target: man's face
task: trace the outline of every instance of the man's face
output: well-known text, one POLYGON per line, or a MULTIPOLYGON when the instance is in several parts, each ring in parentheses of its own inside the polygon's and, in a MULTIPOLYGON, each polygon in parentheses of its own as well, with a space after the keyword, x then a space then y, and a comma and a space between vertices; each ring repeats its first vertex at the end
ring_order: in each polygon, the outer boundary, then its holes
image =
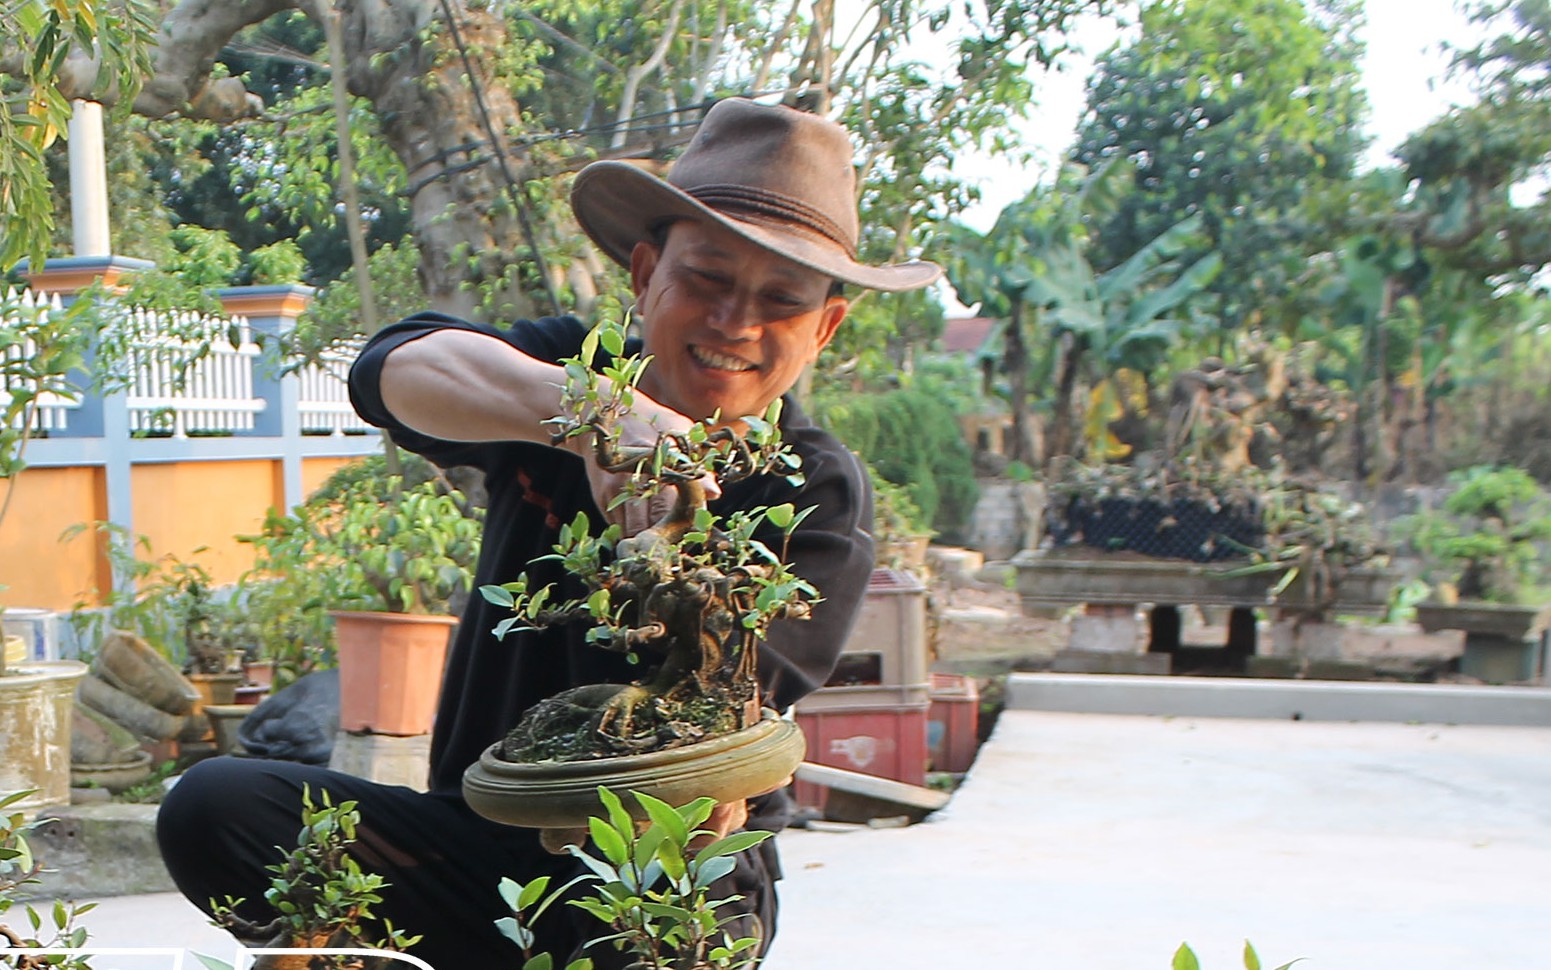
POLYGON ((641 381, 642 390, 661 403, 697 420, 709 417, 719 409, 724 420, 760 413, 796 382, 804 367, 828 344, 848 309, 846 299, 828 296, 831 278, 769 251, 712 222, 675 221, 662 248, 640 242, 632 253, 631 272, 646 351, 655 357, 641 381))

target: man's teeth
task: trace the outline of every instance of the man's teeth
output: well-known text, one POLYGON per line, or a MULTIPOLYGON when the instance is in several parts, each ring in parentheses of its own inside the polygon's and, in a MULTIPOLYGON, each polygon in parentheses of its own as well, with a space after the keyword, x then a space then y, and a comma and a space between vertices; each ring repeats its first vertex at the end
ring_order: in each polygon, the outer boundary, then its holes
POLYGON ((707 366, 723 370, 742 372, 755 369, 755 365, 739 358, 720 354, 710 350, 696 346, 691 346, 690 351, 698 362, 707 366))

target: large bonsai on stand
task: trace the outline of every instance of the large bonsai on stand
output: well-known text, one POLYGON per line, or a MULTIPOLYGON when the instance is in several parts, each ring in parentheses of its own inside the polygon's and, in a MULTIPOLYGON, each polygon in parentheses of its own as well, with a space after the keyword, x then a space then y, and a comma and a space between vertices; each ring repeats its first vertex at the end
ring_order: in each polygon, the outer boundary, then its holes
MULTIPOLYGON (((592 536, 584 514, 562 529, 553 556, 586 585, 587 595, 559 602, 550 586, 531 590, 526 574, 504 585, 481 587, 485 598, 514 612, 494 629, 495 635, 571 622, 590 623, 586 642, 642 662, 648 671, 633 684, 584 685, 539 702, 491 753, 502 761, 520 764, 578 763, 666 752, 760 728, 763 718, 756 675, 756 647, 775 619, 806 617, 818 591, 790 571, 781 554, 754 537, 768 523, 788 538, 806 515, 789 505, 742 510, 721 518, 709 511, 704 481, 708 475, 724 484, 759 474, 782 475, 799 484, 800 459, 779 441, 779 400, 762 416, 747 416, 723 425, 716 415, 681 432, 665 432, 650 446, 631 447, 621 444, 620 422, 631 412, 636 385, 649 360, 622 356, 625 336, 619 325, 605 324, 589 333, 578 357, 563 362, 567 378, 559 415, 550 421, 556 443, 590 434, 593 458, 605 471, 630 473, 629 485, 615 502, 640 501, 673 487, 677 498, 663 518, 637 535, 622 539, 617 525, 592 536), (609 360, 599 371, 587 366, 602 349, 609 360)), ((784 778, 802 757, 801 734, 784 724, 778 756, 756 756, 765 765, 761 777, 784 778)), ((718 794, 714 791, 669 789, 669 799, 718 794)), ((478 809, 484 804, 465 779, 465 792, 478 809)))

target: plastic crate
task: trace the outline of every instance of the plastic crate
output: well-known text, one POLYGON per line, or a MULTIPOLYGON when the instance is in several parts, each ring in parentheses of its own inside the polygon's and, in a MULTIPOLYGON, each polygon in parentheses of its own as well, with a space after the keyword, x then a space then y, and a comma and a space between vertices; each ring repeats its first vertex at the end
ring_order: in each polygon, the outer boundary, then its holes
POLYGON ((926 589, 913 575, 897 570, 882 568, 873 570, 856 624, 844 645, 836 669, 824 686, 798 703, 797 712, 926 704, 928 690, 926 643, 927 616, 926 589))
MULTIPOLYGON (((799 710, 794 718, 807 739, 808 751, 806 761, 860 772, 914 785, 924 785, 927 765, 927 703, 891 707, 872 707, 850 710, 824 710, 805 713, 799 710)), ((828 792, 826 787, 798 780, 795 785, 795 796, 800 806, 823 809, 828 792)))
POLYGON ((932 673, 930 684, 928 719, 928 748, 932 770, 960 773, 969 771, 978 749, 978 721, 979 705, 978 688, 974 679, 966 675, 932 673))

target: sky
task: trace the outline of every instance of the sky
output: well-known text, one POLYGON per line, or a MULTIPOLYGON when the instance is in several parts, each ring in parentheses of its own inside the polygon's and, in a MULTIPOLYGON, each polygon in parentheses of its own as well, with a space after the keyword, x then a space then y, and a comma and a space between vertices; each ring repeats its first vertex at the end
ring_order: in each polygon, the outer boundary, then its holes
MULTIPOLYGON (((1391 163, 1389 152, 1408 136, 1455 105, 1472 101, 1464 84, 1445 81, 1448 59, 1439 46, 1445 38, 1462 45, 1479 33, 1454 6, 1454 0, 1366 0, 1367 25, 1358 33, 1366 48, 1360 67, 1370 106, 1367 133, 1373 139, 1364 162, 1368 168, 1391 163)), ((960 216, 960 221, 982 232, 989 229, 1004 206, 1019 199, 1055 165, 1072 143, 1084 102, 1084 87, 1095 57, 1123 35, 1113 23, 1093 18, 1082 23, 1074 37, 1083 54, 1067 56, 1060 70, 1048 72, 1040 82, 1039 105, 1021 129, 1036 159, 1032 166, 996 157, 973 155, 955 159, 954 173, 977 181, 983 199, 960 216)), ((970 315, 944 283, 938 289, 949 318, 970 315)))

